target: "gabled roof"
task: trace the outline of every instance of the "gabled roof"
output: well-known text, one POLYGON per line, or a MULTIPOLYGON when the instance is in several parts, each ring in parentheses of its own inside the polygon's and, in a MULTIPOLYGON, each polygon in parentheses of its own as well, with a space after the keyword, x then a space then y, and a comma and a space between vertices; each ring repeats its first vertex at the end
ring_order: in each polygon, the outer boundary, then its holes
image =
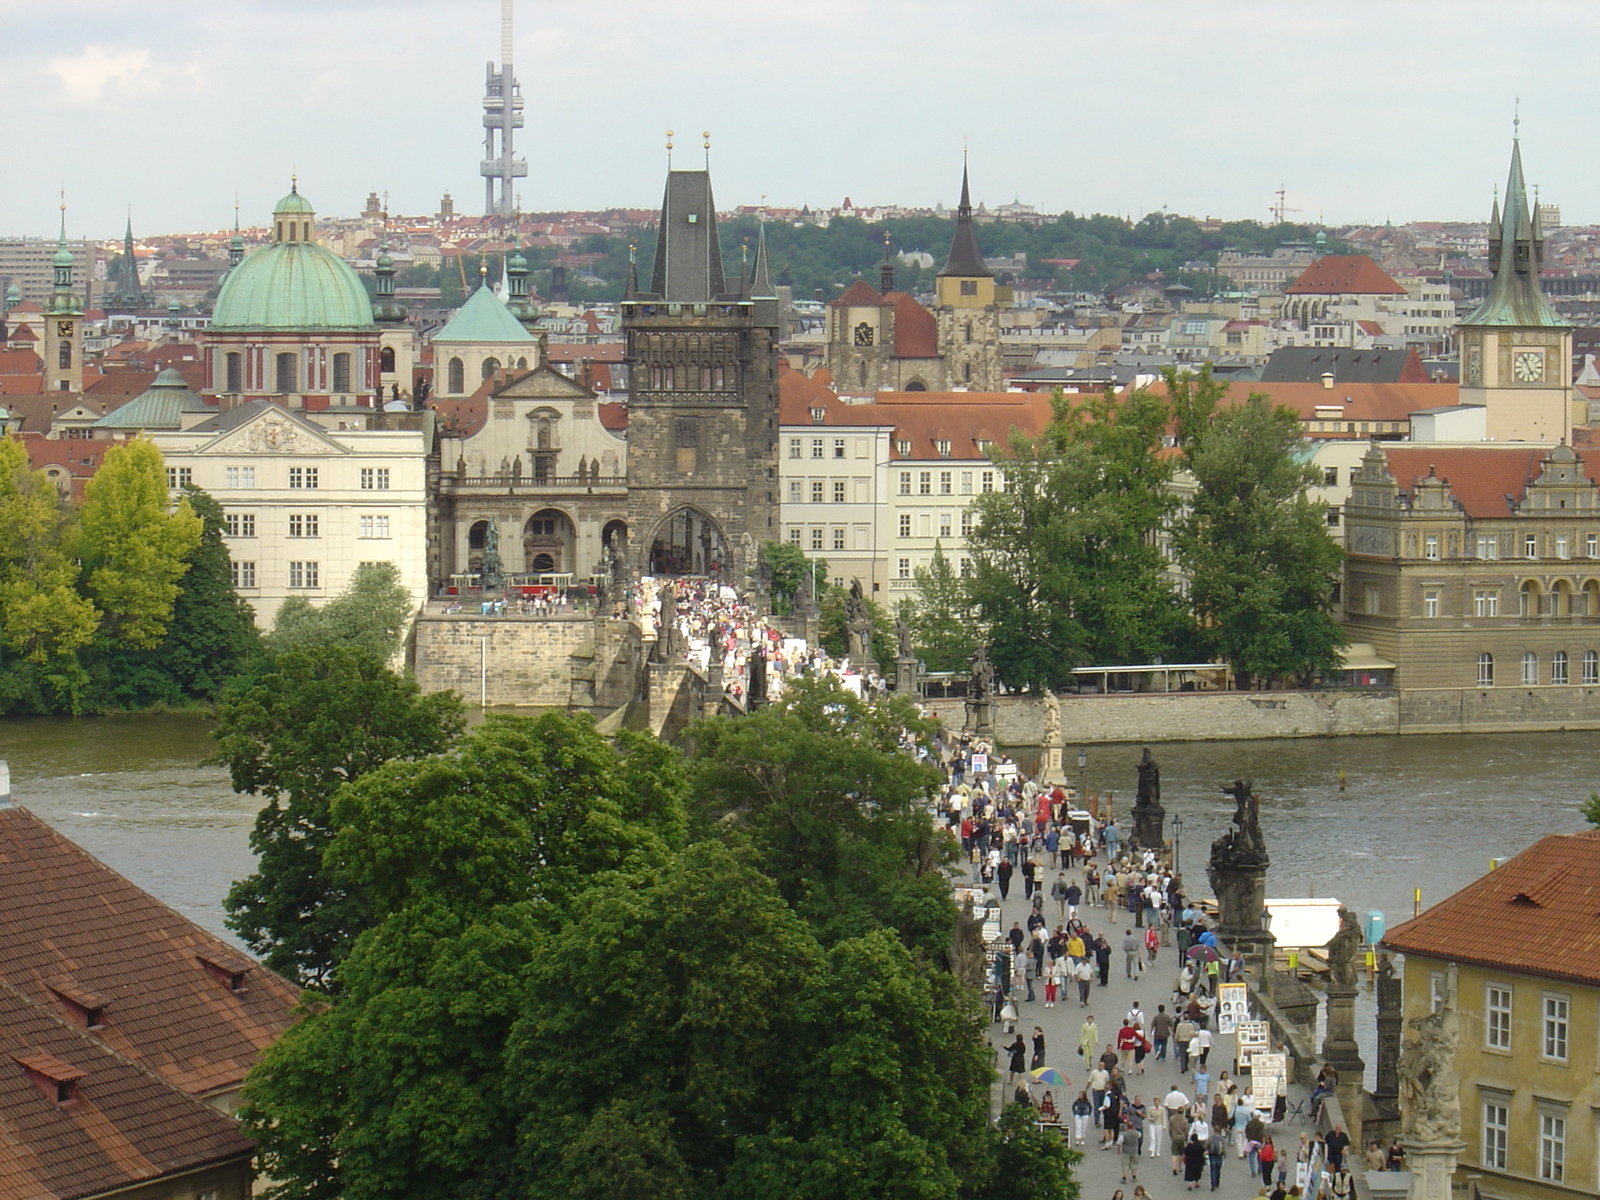
POLYGON ((1284 292, 1290 295, 1316 294, 1321 295, 1406 295, 1405 290, 1372 259, 1364 255, 1326 255, 1311 264, 1284 292))
POLYGON ((56 987, 64 982, 108 999, 106 1023, 96 1036, 110 1050, 192 1096, 237 1087, 263 1050, 288 1028, 299 991, 263 966, 252 968, 242 990, 231 991, 209 974, 198 956, 211 952, 239 954, 222 946, 216 937, 111 870, 23 807, 0 809, 0 912, 0 979, 46 1010, 62 1011, 56 987))
POLYGON ((1334 374, 1336 388, 1346 383, 1428 383, 1429 376, 1415 349, 1365 349, 1298 347, 1282 347, 1272 352, 1263 368, 1261 378, 1262 382, 1317 382, 1326 373, 1334 374))
MULTIPOLYGON (((253 1148, 230 1117, 120 1056, 100 1032, 81 1029, 61 1015, 61 1000, 29 995, 22 989, 0 982, 0 1126, 5 1130, 4 1149, 0 1151, 0 1200, 35 1200, 96 1195, 251 1154, 253 1148), (61 1104, 53 1095, 56 1082, 72 1084, 73 1098, 61 1104)), ((115 1018, 108 1008, 106 1030, 115 1018)))
POLYGON ((433 336, 432 343, 525 344, 537 341, 488 287, 478 287, 441 331, 433 336))
POLYGON ((883 303, 893 305, 895 316, 893 353, 895 358, 934 358, 939 357, 937 323, 932 313, 908 293, 896 291, 883 295, 883 303))
POLYGON ((0 349, 0 375, 28 375, 32 376, 42 374, 44 362, 34 350, 26 348, 0 349))
POLYGON ((829 306, 841 308, 852 307, 876 307, 882 304, 883 298, 873 286, 863 279, 858 279, 838 297, 829 302, 829 306))
POLYGON ((1440 446, 1383 446, 1388 469, 1400 491, 1409 494, 1417 484, 1431 475, 1448 482, 1450 491, 1470 518, 1480 519, 1503 518, 1513 514, 1508 496, 1521 501, 1529 482, 1539 475, 1544 449, 1503 446, 1444 447, 1440 446))
POLYGON ((1388 949, 1450 961, 1476 964, 1507 972, 1522 972, 1595 986, 1600 985, 1600 830, 1548 836, 1414 918, 1389 931, 1382 942, 1388 949))

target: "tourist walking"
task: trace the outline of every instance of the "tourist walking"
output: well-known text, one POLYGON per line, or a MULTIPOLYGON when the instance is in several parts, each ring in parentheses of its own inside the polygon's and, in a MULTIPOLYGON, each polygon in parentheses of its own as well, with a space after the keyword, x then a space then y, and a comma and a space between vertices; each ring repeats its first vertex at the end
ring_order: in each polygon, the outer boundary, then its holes
POLYGON ((1088 959, 1084 958, 1076 962, 1073 968, 1073 974, 1078 987, 1078 994, 1081 1007, 1087 1007, 1094 976, 1094 970, 1091 966, 1088 959))
POLYGON ((1087 1068, 1093 1065, 1093 1056, 1100 1043, 1099 1031, 1092 1013, 1086 1016, 1080 1027, 1079 1051, 1087 1068))
POLYGON ((1045 1067, 1046 1045, 1046 1040, 1041 1027, 1036 1025, 1033 1032, 1032 1041, 1032 1056, 1030 1064, 1030 1070, 1037 1070, 1045 1067))
POLYGON ((1183 1174, 1186 1190, 1195 1190, 1199 1187, 1203 1175, 1207 1157, 1206 1147, 1197 1133, 1191 1133, 1183 1151, 1183 1174))
POLYGON ((1211 1134, 1206 1143, 1206 1152, 1210 1169, 1210 1190, 1215 1191, 1219 1188, 1222 1165, 1226 1152, 1226 1142, 1224 1132, 1213 1125, 1211 1134))
POLYGON ((1121 947, 1125 957, 1126 978, 1134 981, 1137 972, 1142 970, 1140 959, 1141 942, 1137 936, 1130 928, 1125 934, 1121 947))
POLYGON ((1020 1032, 1015 1035, 1014 1041, 1008 1046, 1009 1058, 1009 1070, 1007 1082, 1008 1087, 1025 1074, 1028 1046, 1020 1032))
POLYGON ((1072 1104, 1071 1109, 1073 1120, 1073 1143, 1078 1146, 1085 1145, 1088 1124, 1094 1109, 1085 1089, 1072 1104))

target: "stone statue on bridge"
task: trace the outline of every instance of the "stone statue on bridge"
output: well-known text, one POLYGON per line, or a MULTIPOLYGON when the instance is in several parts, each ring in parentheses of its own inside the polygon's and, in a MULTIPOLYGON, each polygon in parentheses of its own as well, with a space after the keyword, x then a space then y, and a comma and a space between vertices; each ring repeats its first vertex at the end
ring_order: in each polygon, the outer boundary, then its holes
POLYGON ((484 551, 480 569, 480 584, 483 593, 488 594, 502 591, 504 587, 504 569, 499 550, 499 537, 497 520, 492 517, 488 521, 485 536, 484 551))
POLYGON ((864 671, 876 666, 872 653, 873 625, 861 582, 858 577, 853 578, 845 609, 845 627, 848 656, 852 663, 864 671))
POLYGON ((1354 987, 1357 983, 1357 971, 1356 962, 1362 940, 1362 935, 1355 913, 1341 906, 1339 910, 1340 925, 1336 933, 1326 944, 1331 983, 1343 987, 1354 987))

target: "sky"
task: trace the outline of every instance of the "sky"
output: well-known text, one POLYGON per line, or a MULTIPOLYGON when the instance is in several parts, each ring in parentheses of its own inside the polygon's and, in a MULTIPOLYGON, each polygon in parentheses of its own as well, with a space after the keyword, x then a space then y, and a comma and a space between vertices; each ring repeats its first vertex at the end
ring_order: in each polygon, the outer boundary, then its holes
MULTIPOLYGON (((1293 219, 1341 223, 1487 218, 1493 185, 1504 182, 1517 102, 1527 174, 1570 223, 1600 221, 1600 157, 1587 152, 1600 112, 1600 74, 1581 70, 1569 50, 1600 37, 1600 4, 1562 0, 1346 0, 1342 3, 1130 0, 516 0, 515 66, 527 104, 521 208, 530 212, 660 204, 667 128, 677 129, 676 166, 701 164, 700 131, 708 129, 718 205, 953 204, 966 146, 976 202, 1030 202, 1042 210, 1265 218, 1281 185, 1293 219)), ((482 211, 480 104, 485 61, 499 56, 499 0, 0 0, 0 236, 55 234, 63 192, 72 236, 119 237, 128 213, 144 235, 227 227, 237 195, 245 224, 263 224, 293 175, 323 214, 355 215, 373 190, 397 213, 432 213, 447 190, 461 213, 482 211)))

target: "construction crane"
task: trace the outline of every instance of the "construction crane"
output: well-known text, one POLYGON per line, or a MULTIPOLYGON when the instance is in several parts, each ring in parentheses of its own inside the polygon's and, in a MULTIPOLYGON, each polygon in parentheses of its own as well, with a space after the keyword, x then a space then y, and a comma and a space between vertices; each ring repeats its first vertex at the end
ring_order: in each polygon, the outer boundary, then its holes
POLYGON ((1280 188, 1274 193, 1277 199, 1274 205, 1269 206, 1269 213, 1274 214, 1276 224, 1284 223, 1286 213, 1293 212, 1297 213, 1304 210, 1286 205, 1286 186, 1280 183, 1280 188))

